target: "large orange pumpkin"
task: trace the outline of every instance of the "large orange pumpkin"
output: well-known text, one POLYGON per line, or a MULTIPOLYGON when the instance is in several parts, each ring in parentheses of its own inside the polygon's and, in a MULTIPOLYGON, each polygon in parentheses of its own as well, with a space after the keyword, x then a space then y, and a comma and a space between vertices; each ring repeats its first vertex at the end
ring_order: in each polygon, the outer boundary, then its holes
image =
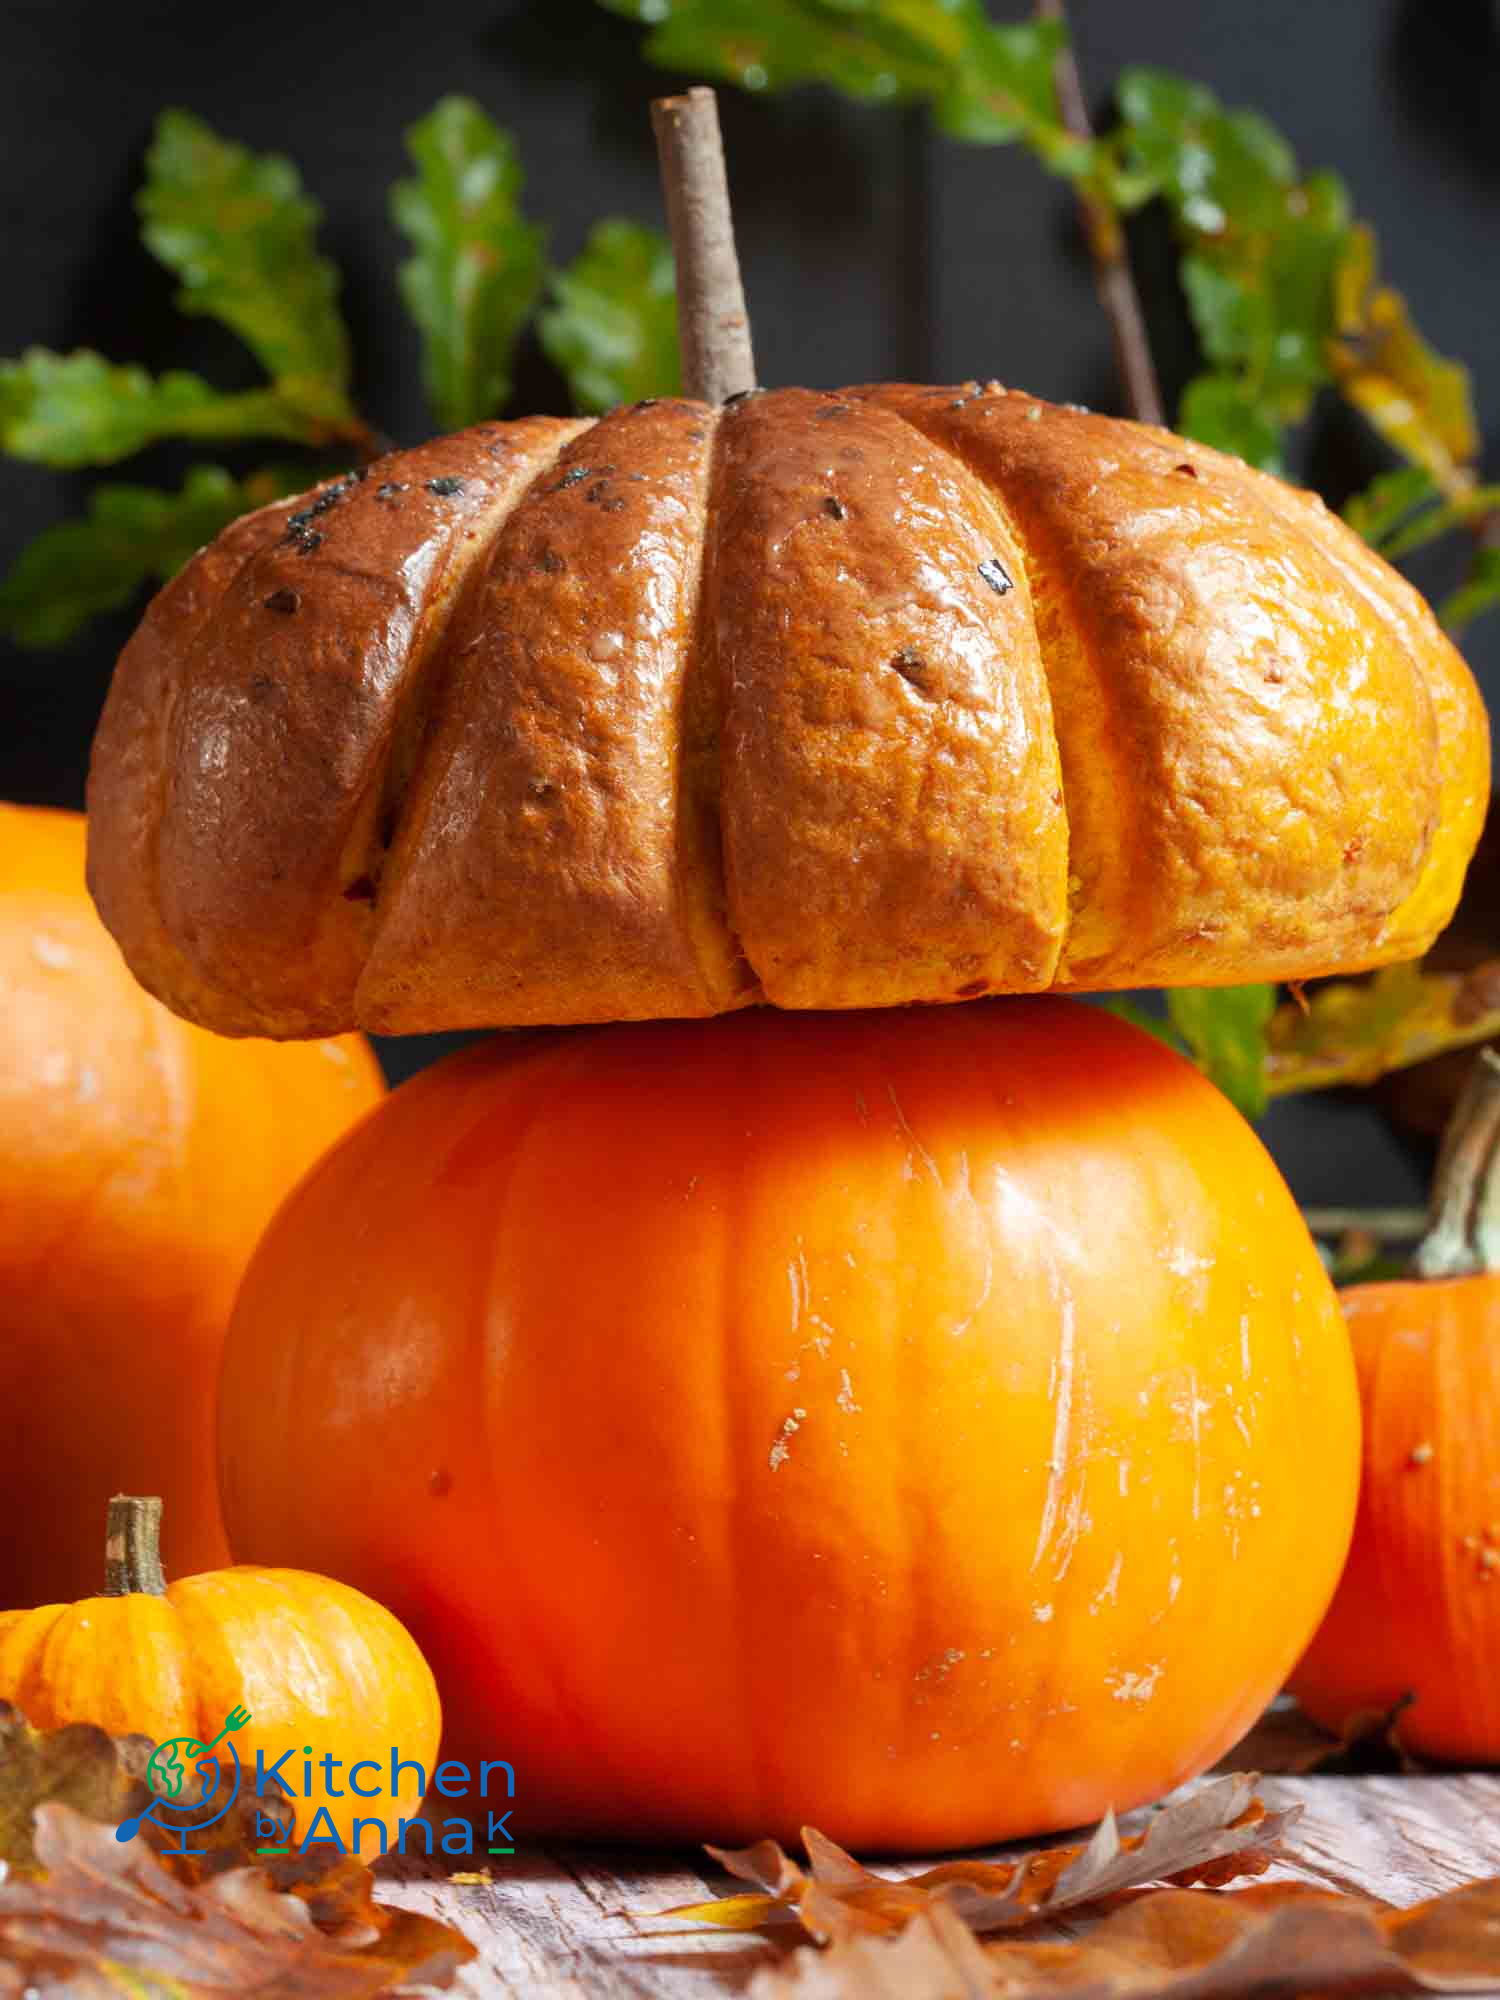
POLYGON ((1201 1075, 1148 1037, 1081 1003, 1018 999, 922 1013, 778 1014, 536 1035, 466 1050, 404 1088, 321 1164, 279 1214, 251 1265, 228 1333, 221 1413, 223 1504, 237 1558, 315 1567, 379 1596, 407 1623, 435 1667, 454 1756, 505 1756, 517 1767, 517 1826, 641 1837, 791 1835, 804 1820, 860 1846, 941 1847, 1068 1825, 1158 1794, 1229 1747, 1278 1687, 1330 1598, 1353 1522, 1358 1452, 1354 1377, 1335 1297, 1289 1194, 1252 1132, 1201 1075))
POLYGON ((1397 1728, 1403 1745, 1423 1756, 1465 1763, 1500 1763, 1500 1060, 1482 1054, 1453 1118, 1438 1174, 1434 1226, 1416 1254, 1416 1278, 1353 1286, 1343 1295, 1364 1405, 1364 1464, 1357 1524, 1347 1566, 1327 1617, 1293 1679, 1294 1690, 1312 1717, 1339 1734, 1359 1718, 1404 1704, 1397 1728))
POLYGON ((121 1489, 162 1493, 167 1504, 167 1562, 179 1573, 216 1567, 227 1558, 213 1478, 213 1406, 220 1345, 234 1290, 259 1232, 300 1173, 382 1093, 374 1056, 359 1038, 293 1047, 224 1040, 186 1025, 138 988, 91 906, 84 884, 84 820, 73 814, 0 805, 0 1519, 0 1604, 21 1606, 85 1595, 97 1585, 99 1522, 108 1495, 121 1489))

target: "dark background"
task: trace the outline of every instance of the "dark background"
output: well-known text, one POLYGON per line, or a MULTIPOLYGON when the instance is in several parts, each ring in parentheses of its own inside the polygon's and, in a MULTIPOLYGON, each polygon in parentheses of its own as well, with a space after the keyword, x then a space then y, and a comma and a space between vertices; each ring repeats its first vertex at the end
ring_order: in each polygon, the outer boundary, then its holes
MULTIPOLYGON (((555 259, 568 261, 601 213, 661 221, 646 106, 668 83, 638 58, 639 31, 582 0, 453 0, 416 7, 263 0, 255 7, 11 0, 3 12, 5 277, 0 293, 0 352, 92 345, 117 360, 199 369, 228 388, 255 380, 255 366, 227 333, 172 311, 172 282, 137 245, 131 203, 152 119, 163 105, 184 105, 251 147, 291 153, 326 212, 321 242, 343 269, 361 406, 399 442, 425 434, 417 345, 393 288, 401 245, 386 216, 386 187, 404 168, 400 131, 447 91, 469 91, 518 136, 527 170, 529 213, 549 223, 555 259)), ((920 113, 857 109, 815 89, 772 100, 725 91, 722 106, 761 379, 769 384, 997 376, 1052 398, 1118 409, 1110 346, 1066 193, 1017 148, 976 149, 931 136, 920 113)), ((1500 475, 1500 30, 1484 0, 1072 0, 1075 37, 1090 96, 1101 115, 1121 66, 1149 61, 1204 80, 1230 104, 1258 107, 1285 131, 1306 166, 1337 167, 1380 236, 1386 272, 1409 297, 1427 337, 1473 366, 1490 479, 1500 475)), ((130 618, 121 615, 61 655, 0 649, 0 798, 80 805, 90 731, 130 618)), ((1304 1202, 1405 1201, 1419 1196, 1426 1165, 1363 1099, 1326 1097, 1278 1105, 1262 1128, 1304 1202)), ((1149 217, 1136 229, 1135 252, 1170 403, 1195 364, 1164 229, 1149 217)), ((1360 424, 1330 401, 1306 428, 1295 469, 1336 503, 1386 462, 1360 424)), ((37 531, 82 506, 90 480, 0 461, 0 567, 37 531)), ((565 408, 563 389, 533 346, 525 350, 512 411, 565 408)), ((1500 616, 1474 630, 1466 647, 1492 699, 1500 690, 1500 616)), ((183 460, 162 449, 107 476, 177 481, 183 460)), ((382 1051, 397 1074, 430 1053, 414 1042, 382 1051)), ((1021 18, 1021 0, 990 0, 996 18, 1021 18)), ((1453 581, 1440 566, 1417 579, 1436 591, 1453 581)))

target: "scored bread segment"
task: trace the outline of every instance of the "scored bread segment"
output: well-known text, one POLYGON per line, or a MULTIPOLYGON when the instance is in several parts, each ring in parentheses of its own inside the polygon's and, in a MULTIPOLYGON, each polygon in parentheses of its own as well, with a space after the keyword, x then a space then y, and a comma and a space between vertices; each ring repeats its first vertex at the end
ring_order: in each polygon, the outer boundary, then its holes
MULTIPOLYGON (((183 941, 164 922, 161 905, 160 829, 164 803, 171 783, 173 727, 185 661, 218 614, 224 592, 254 554, 279 534, 298 503, 287 501, 252 512, 231 524, 156 594, 117 665, 93 745, 90 770, 87 869, 88 886, 103 920, 120 944, 135 977, 148 990, 185 1017, 242 1033, 233 999, 196 971, 183 941)), ((294 1005, 292 1020, 302 1019, 305 1009, 294 1005)))
POLYGON ((1491 775, 1489 719, 1479 690, 1459 651, 1444 638, 1429 605, 1410 583, 1386 563, 1316 495, 1252 471, 1252 479, 1269 514, 1280 518, 1288 535, 1312 538, 1369 616, 1384 624, 1406 655, 1431 704, 1437 741, 1438 787, 1432 838, 1404 899, 1382 925, 1377 945, 1382 963, 1416 956, 1448 921, 1459 899, 1468 860, 1484 825, 1491 775))
POLYGON ((731 919, 769 1000, 786 1007, 852 1007, 1043 989, 1051 983, 1066 917, 1067 837, 1057 750, 1021 553, 1000 512, 974 476, 888 413, 836 395, 789 390, 754 395, 725 412, 707 601, 723 690, 722 815, 731 919))
POLYGON ((1067 789, 1075 910, 1057 984, 1082 989, 1213 983, 1246 977, 1291 977, 1395 957, 1384 928, 1418 881, 1441 816, 1439 729, 1424 660, 1445 644, 1428 614, 1419 644, 1354 587, 1338 548, 1356 538, 1315 502, 1295 503, 1304 518, 1283 524, 1287 490, 1234 459, 1153 428, 1049 407, 998 389, 961 399, 924 390, 882 388, 871 395, 970 465, 1001 498, 1026 547, 1034 590, 1056 606, 1057 623, 1044 638, 1067 789))
POLYGON ((756 996, 724 918, 717 836, 713 714, 697 719, 700 755, 684 756, 684 710, 698 637, 698 595, 716 417, 701 405, 673 399, 618 411, 602 419, 533 484, 501 535, 483 584, 450 632, 451 671, 445 676, 382 892, 375 943, 358 989, 361 1021, 397 1030, 440 1009, 449 1025, 518 1024, 713 1014, 756 996))
POLYGON ((480 428, 406 452, 263 514, 231 531, 240 559, 230 574, 215 566, 216 601, 186 629, 180 599, 160 598, 121 660, 95 746, 90 854, 95 891, 106 914, 120 895, 138 893, 143 859, 163 932, 190 970, 190 992, 214 996, 198 1015, 223 1032, 326 1035, 351 1025, 380 871, 387 770, 403 721, 467 582, 530 476, 580 425, 540 419, 480 428), (161 702, 161 683, 171 686, 155 754, 159 760, 152 855, 121 838, 137 780, 125 776, 144 714, 161 702))

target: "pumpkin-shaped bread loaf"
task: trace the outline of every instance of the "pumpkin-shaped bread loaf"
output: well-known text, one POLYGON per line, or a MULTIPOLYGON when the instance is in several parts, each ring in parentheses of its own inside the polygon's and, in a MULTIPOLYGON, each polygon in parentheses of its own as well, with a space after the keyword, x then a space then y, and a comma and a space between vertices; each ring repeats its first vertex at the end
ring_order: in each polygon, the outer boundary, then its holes
POLYGON ((1419 597, 1317 500, 1171 433, 973 385, 757 392, 719 409, 680 399, 624 407, 595 422, 528 419, 443 438, 236 523, 162 591, 121 659, 94 751, 90 877, 101 911, 141 981, 179 1012, 221 1031, 286 1037, 712 1014, 755 1002, 810 1009, 947 1001, 983 994, 1309 977, 1418 955, 1450 915, 1488 796, 1487 726, 1471 676, 1419 597))

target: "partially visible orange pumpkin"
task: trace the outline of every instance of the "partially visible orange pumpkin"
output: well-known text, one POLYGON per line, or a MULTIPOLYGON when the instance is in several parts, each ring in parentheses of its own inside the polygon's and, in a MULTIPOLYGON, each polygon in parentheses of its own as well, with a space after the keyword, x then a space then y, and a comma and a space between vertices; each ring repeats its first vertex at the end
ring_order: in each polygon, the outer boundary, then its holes
POLYGON ((510 1757, 527 1830, 736 1839, 818 1825, 851 1846, 940 1848, 1071 1825, 1160 1794, 1228 1748, 1280 1685, 1330 1598, 1353 1522, 1358 1453, 1354 1374, 1333 1290, 1290 1195, 1253 1133, 1198 1072, 1147 1036, 1079 1002, 1011 1000, 924 1012, 778 1013, 547 1034, 480 1045, 409 1083, 313 1172, 278 1215, 250 1266, 227 1339, 221 1422, 225 1516, 237 1556, 312 1566, 382 1597, 412 1629, 438 1674, 454 1757, 510 1757))
POLYGON ((1343 1294, 1364 1405, 1363 1479, 1354 1538, 1346 1570, 1327 1617, 1294 1677, 1293 1690, 1314 1719, 1340 1734, 1357 1718, 1402 1707, 1397 1730, 1403 1746, 1424 1757, 1463 1763, 1500 1764, 1500 1061, 1485 1051, 1453 1116, 1438 1173, 1434 1225, 1415 1256, 1416 1278, 1353 1286, 1343 1294))
MULTIPOLYGON (((283 1821, 294 1812, 297 1839, 326 1840, 330 1825, 346 1850, 371 1856, 397 1847, 400 1818, 416 1815, 423 1793, 415 1768, 432 1778, 442 1716, 431 1672, 412 1638, 383 1606, 338 1582, 290 1569, 231 1567, 166 1583, 159 1560, 160 1501, 119 1496, 110 1503, 105 1595, 0 1614, 0 1698, 18 1705, 34 1728, 49 1730, 78 1721, 177 1745, 177 1780, 185 1809, 204 1794, 202 1781, 190 1768, 198 1749, 230 1734, 244 1770, 243 1794, 252 1797, 258 1756, 289 1788, 285 1805, 266 1788, 267 1808, 283 1821), (351 1792, 350 1773, 366 1762, 351 1792)), ((189 1812, 174 1818, 169 1801, 163 1824, 175 1828, 189 1812)), ((425 1837, 409 1851, 426 1852, 425 1837)))
POLYGON ((0 1604, 24 1605, 84 1594, 97 1583, 99 1509, 112 1491, 162 1493, 167 1503, 168 1560, 176 1571, 209 1568, 228 1557, 217 1508, 213 1453, 214 1386, 224 1325, 244 1264, 272 1211, 310 1163, 383 1093, 372 1051, 358 1038, 294 1046, 228 1041, 185 1024, 138 988, 92 907, 84 883, 84 820, 74 814, 0 805, 0 1519, 0 1604))

